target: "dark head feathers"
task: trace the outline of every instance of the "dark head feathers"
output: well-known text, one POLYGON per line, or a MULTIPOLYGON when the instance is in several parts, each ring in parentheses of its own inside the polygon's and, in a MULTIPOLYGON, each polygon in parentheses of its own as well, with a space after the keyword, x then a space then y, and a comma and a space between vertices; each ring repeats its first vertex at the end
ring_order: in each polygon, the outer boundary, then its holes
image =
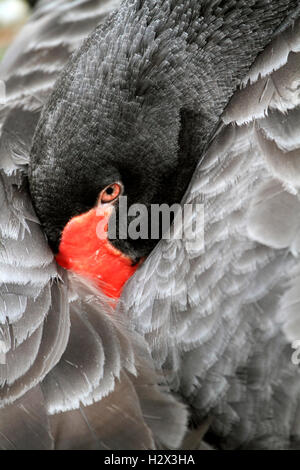
MULTIPOLYGON (((298 1, 286 0, 231 0, 137 1, 129 0, 102 25, 97 28, 73 56, 59 79, 39 122, 32 147, 29 177, 31 192, 36 209, 53 249, 57 250, 61 233, 65 225, 73 216, 88 210, 95 204, 101 189, 115 181, 123 181, 129 205, 137 202, 147 204, 180 202, 189 183, 193 172, 225 106, 257 56, 271 40, 275 32, 298 7, 298 1)), ((147 254, 156 242, 141 240, 115 240, 114 244, 136 258, 147 254)))

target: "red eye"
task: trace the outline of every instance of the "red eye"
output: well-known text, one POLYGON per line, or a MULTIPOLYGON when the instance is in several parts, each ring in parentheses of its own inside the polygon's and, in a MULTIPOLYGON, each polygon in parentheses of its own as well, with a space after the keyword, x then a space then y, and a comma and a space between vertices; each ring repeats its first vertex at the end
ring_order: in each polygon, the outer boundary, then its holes
POLYGON ((102 203, 106 203, 111 202, 118 198, 122 191, 122 187, 121 184, 117 183, 115 183, 108 186, 101 192, 100 197, 100 202, 102 203))

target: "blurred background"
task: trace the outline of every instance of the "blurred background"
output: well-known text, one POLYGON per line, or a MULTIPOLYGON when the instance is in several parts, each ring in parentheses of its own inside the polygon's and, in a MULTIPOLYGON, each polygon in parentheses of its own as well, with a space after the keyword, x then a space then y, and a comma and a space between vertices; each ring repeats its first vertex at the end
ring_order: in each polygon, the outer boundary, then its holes
POLYGON ((5 51, 14 38, 17 33, 30 14, 32 8, 37 2, 37 0, 0 0, 0 60, 1 60, 5 51))

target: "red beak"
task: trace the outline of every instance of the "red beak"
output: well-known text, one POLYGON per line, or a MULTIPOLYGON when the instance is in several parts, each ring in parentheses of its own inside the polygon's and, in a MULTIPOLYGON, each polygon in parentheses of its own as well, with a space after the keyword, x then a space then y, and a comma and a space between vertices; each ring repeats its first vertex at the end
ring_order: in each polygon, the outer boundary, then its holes
POLYGON ((107 237, 108 225, 108 221, 112 211, 112 207, 105 208, 105 205, 103 209, 95 208, 84 214, 75 217, 68 223, 63 231, 58 253, 56 257, 57 262, 64 268, 77 273, 94 281, 107 296, 116 299, 120 297, 123 287, 127 280, 134 274, 139 265, 133 265, 131 259, 113 247, 107 237))

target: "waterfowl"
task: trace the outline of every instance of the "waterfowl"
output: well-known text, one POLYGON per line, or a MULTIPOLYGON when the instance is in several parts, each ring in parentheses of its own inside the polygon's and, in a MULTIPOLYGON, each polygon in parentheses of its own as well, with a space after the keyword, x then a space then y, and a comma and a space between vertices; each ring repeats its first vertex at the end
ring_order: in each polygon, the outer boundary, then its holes
POLYGON ((1 448, 152 448, 160 446, 179 449, 189 428, 211 423, 205 440, 216 448, 291 448, 299 446, 299 371, 292 359, 292 344, 300 334, 298 310, 299 296, 299 209, 298 120, 299 92, 300 8, 297 1, 156 1, 59 1, 41 3, 3 60, 0 77, 6 85, 6 100, 2 109, 1 161, 0 272, 2 355, 0 399, 1 448), (109 225, 113 214, 118 216, 118 197, 125 194, 130 204, 198 203, 204 207, 204 247, 199 233, 195 244, 187 238, 166 240, 116 239, 96 237, 95 225, 101 218, 109 225))

